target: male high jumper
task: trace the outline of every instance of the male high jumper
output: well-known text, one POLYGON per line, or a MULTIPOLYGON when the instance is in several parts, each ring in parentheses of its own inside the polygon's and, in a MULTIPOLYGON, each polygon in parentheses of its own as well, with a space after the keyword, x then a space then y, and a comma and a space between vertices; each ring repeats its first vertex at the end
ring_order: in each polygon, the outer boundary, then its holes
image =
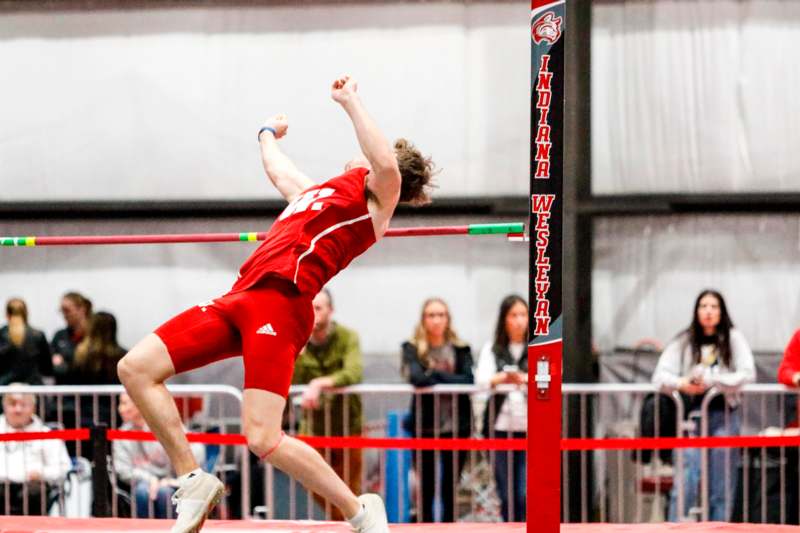
POLYGON ((119 376, 150 428, 167 451, 180 481, 173 500, 177 507, 177 520, 171 533, 198 532, 225 489, 216 477, 199 469, 182 428, 178 410, 164 383, 169 377, 228 357, 242 355, 244 364, 243 429, 250 450, 338 507, 357 533, 388 533, 384 504, 378 495, 355 496, 318 453, 304 442, 282 434, 281 423, 295 360, 309 338, 314 322, 312 299, 329 280, 384 235, 398 202, 426 204, 433 163, 402 138, 392 147, 365 110, 353 79, 345 75, 332 84, 332 97, 351 118, 362 154, 347 163, 343 174, 318 185, 299 171, 275 142, 286 134, 289 125, 284 114, 269 119, 258 134, 264 171, 277 189, 289 203, 260 245, 240 269, 238 278, 228 293, 177 315, 140 341, 118 364, 119 376))

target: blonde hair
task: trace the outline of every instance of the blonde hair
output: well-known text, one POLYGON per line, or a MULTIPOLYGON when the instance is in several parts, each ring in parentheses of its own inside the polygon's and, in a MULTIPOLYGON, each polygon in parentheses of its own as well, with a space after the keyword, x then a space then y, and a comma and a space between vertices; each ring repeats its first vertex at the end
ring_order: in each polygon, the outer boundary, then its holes
POLYGON ((451 316, 449 307, 443 299, 436 297, 425 299, 420 314, 420 319, 415 329, 412 337, 410 343, 416 347, 418 358, 425 368, 429 366, 429 355, 431 348, 427 338, 427 333, 424 326, 425 311, 430 304, 437 303, 441 305, 445 308, 447 323, 444 334, 445 342, 457 346, 461 346, 465 345, 451 325, 451 316))
POLYGON ((409 203, 416 206, 428 204, 431 200, 432 179, 436 171, 432 158, 424 156, 408 139, 400 138, 395 141, 394 147, 397 160, 402 179, 400 201, 409 203))
POLYGON ((28 313, 26 303, 21 298, 12 298, 7 301, 6 310, 8 318, 9 338, 12 344, 20 348, 24 342, 27 327, 28 313))

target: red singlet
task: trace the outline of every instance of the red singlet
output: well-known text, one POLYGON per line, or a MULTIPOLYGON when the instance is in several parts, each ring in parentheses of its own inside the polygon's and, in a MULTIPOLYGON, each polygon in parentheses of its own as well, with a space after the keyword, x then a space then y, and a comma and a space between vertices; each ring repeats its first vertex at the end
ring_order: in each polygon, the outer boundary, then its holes
POLYGON ((310 336, 314 318, 311 300, 330 279, 376 242, 365 194, 366 168, 355 168, 322 184, 309 188, 290 203, 269 230, 266 239, 241 267, 239 277, 227 294, 183 312, 167 322, 155 331, 167 347, 177 373, 184 372, 227 357, 243 355, 245 371, 244 388, 260 388, 286 397, 291 381, 295 359, 310 336))
POLYGON ((232 292, 246 290, 268 276, 278 276, 293 282, 301 292, 313 298, 331 278, 372 245, 376 240, 365 196, 365 179, 368 169, 356 168, 340 176, 306 190, 290 203, 272 226, 265 240, 243 265, 240 270, 240 277, 232 288, 232 292))

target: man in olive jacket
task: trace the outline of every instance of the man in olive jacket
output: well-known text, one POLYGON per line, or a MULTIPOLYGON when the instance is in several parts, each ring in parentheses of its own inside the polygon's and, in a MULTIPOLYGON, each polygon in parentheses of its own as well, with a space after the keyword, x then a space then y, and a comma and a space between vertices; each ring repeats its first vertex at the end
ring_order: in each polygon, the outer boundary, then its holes
MULTIPOLYGON (((363 378, 362 356, 357 333, 333 321, 333 304, 331 295, 326 287, 313 300, 315 318, 313 331, 308 343, 297 359, 293 376, 293 383, 309 385, 301 400, 302 414, 299 431, 304 435, 319 436, 360 436, 362 427, 362 408, 360 396, 353 394, 321 394, 326 390, 360 383, 363 378)), ((320 449, 321 454, 356 495, 361 492, 362 454, 360 449, 320 449)), ((343 520, 338 510, 331 506, 326 506, 333 520, 343 520)), ((325 506, 325 502, 315 495, 321 505, 325 506)))

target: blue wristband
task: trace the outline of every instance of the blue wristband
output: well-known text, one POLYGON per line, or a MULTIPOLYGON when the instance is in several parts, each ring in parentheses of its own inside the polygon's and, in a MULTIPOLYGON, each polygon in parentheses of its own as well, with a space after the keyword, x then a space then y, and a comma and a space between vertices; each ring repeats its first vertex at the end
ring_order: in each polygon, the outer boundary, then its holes
POLYGON ((264 126, 259 130, 257 139, 260 141, 260 137, 263 132, 266 131, 270 131, 273 135, 273 136, 277 138, 277 131, 273 128, 269 126, 264 126))

